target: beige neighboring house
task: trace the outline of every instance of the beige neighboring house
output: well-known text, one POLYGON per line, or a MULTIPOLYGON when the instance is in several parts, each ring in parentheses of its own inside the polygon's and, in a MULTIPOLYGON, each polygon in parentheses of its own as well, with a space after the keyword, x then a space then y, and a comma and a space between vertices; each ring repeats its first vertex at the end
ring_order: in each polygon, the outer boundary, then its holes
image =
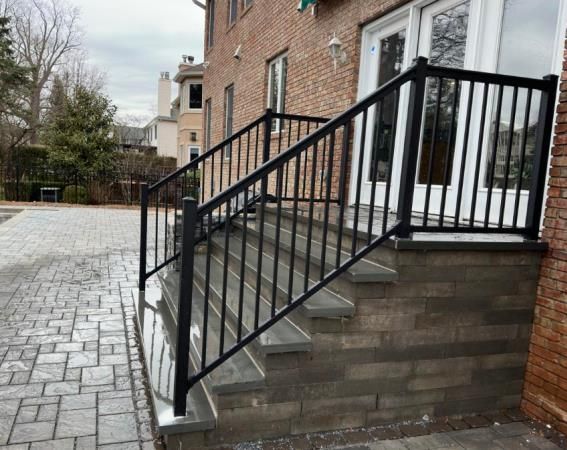
POLYGON ((178 166, 182 166, 186 164, 191 160, 200 155, 203 150, 202 127, 202 121, 203 101, 202 92, 203 64, 194 64, 194 57, 184 55, 183 60, 179 65, 179 70, 173 79, 179 85, 178 96, 173 103, 174 108, 178 108, 179 114, 177 120, 177 162, 178 166))
POLYGON ((172 106, 171 98, 172 88, 172 82, 168 72, 161 72, 158 84, 158 111, 156 116, 144 127, 146 140, 148 145, 156 148, 158 156, 164 156, 177 158, 177 122, 178 110, 172 106))

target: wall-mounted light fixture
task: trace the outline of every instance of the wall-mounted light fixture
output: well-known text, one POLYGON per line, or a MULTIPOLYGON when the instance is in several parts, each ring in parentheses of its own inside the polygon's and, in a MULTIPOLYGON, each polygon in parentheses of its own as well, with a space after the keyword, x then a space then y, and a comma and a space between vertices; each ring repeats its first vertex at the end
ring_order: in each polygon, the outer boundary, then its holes
POLYGON ((333 36, 330 41, 328 45, 329 51, 331 56, 333 60, 335 70, 336 72, 338 63, 343 64, 347 63, 347 57, 346 53, 342 48, 343 43, 336 35, 336 33, 333 33, 333 36))

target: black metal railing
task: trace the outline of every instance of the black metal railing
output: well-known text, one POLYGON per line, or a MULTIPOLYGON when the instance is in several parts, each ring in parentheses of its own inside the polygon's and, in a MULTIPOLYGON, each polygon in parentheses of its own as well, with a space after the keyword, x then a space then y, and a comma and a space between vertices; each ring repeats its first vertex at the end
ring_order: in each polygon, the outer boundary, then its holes
POLYGON ((558 77, 537 80, 429 66, 425 58, 418 58, 414 65, 335 118, 254 168, 200 204, 197 198, 183 198, 183 248, 181 254, 174 403, 174 415, 186 415, 186 394, 190 388, 281 320, 393 235, 403 239, 418 231, 514 233, 537 239, 558 77), (196 289, 200 289, 203 307, 200 323, 191 324, 196 289), (217 348, 212 349, 208 342, 209 328, 221 330, 217 348), (192 346, 197 346, 194 370, 190 371, 189 356, 192 346), (347 206, 348 172, 354 173, 350 185, 351 206, 347 206), (200 340, 192 342, 191 326, 199 327, 200 340), (267 223, 267 202, 273 202, 272 223, 267 223), (238 214, 241 227, 236 239, 233 218, 238 214), (518 118, 520 100, 525 99, 523 121, 518 118), (302 237, 298 235, 299 214, 303 214, 302 237), (228 278, 239 285, 228 294, 228 278), (282 223, 283 208, 288 209, 288 223, 282 223), (251 202, 258 206, 253 218, 249 212, 251 202), (254 277, 247 273, 247 267, 255 267, 254 277), (394 161, 402 161, 397 174, 394 161), (363 206, 363 193, 370 193, 363 206), (331 202, 338 200, 338 205, 331 210, 331 202), (277 280, 286 280, 284 289, 277 280), (345 223, 352 229, 345 234, 345 223), (315 243, 315 226, 319 242, 315 243), (266 287, 265 275, 271 283, 266 287))
MULTIPOLYGON (((180 219, 183 197, 190 196, 201 202, 224 191, 273 157, 316 129, 329 119, 318 117, 276 113, 268 109, 263 115, 179 169, 149 187, 146 183, 141 185, 141 232, 139 289, 143 291, 148 278, 177 260, 180 255, 180 219), (149 220, 153 229, 150 237, 148 230, 149 220)), ((222 225, 224 214, 220 207, 209 223, 203 220, 198 223, 198 228, 203 229, 208 225, 215 229, 222 225)), ((237 214, 243 209, 241 204, 232 206, 233 214, 237 214)), ((251 195, 249 204, 255 196, 251 195)))

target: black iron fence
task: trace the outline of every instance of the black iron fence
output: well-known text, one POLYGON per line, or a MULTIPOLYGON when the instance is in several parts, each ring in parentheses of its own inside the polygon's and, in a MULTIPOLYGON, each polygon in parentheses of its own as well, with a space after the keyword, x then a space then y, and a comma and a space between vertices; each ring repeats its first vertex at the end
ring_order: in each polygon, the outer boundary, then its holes
POLYGON ((75 204, 81 204, 104 205, 108 204, 127 205, 135 205, 140 203, 140 185, 144 183, 154 183, 162 179, 172 171, 172 167, 149 167, 117 168, 106 171, 81 172, 71 169, 56 168, 48 164, 13 164, 0 165, 0 200, 26 202, 61 202, 75 204))

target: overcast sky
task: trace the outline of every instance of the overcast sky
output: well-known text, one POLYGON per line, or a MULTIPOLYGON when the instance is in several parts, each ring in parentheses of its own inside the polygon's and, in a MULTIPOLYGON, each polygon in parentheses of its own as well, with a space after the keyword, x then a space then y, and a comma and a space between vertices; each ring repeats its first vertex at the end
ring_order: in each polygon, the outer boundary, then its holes
MULTIPOLYGON (((107 90, 113 101, 119 108, 119 115, 126 114, 140 116, 150 119, 157 106, 157 82, 161 71, 168 71, 174 76, 182 54, 194 55, 197 62, 202 62, 203 42, 204 12, 189 0, 68 0, 81 9, 81 21, 85 34, 85 46, 88 52, 90 63, 107 74, 107 90)), ((175 97, 177 90, 174 84, 173 94, 175 97)))

